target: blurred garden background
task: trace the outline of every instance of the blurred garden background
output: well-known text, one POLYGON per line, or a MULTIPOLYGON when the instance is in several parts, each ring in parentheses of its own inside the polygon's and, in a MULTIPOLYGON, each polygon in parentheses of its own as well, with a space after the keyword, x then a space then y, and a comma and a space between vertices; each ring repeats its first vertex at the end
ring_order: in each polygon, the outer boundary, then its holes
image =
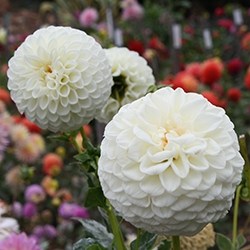
MULTIPOLYGON (((74 161, 77 146, 81 147, 82 138, 80 134, 76 136, 75 147, 61 136, 56 137, 40 128, 20 114, 11 100, 7 88, 7 77, 8 61, 25 38, 39 28, 54 25, 70 26, 84 31, 95 38, 105 49, 114 46, 129 48, 145 58, 152 69, 158 86, 182 87, 186 92, 199 92, 215 105, 224 108, 234 124, 238 135, 250 133, 250 1, 219 1, 157 0, 153 1, 121 0, 73 0, 69 1, 63 0, 46 1, 32 0, 0 0, 0 209, 2 217, 15 218, 18 222, 20 230, 37 239, 44 249, 53 250, 72 249, 72 245, 85 233, 82 226, 72 218, 77 217, 101 220, 101 211, 88 208, 85 202, 89 184, 79 163, 74 161)), ((247 240, 243 249, 250 249, 250 207, 247 199, 241 202, 239 208, 239 230, 247 240)), ((84 127, 85 132, 96 146, 101 142, 103 125, 94 121, 84 127)), ((233 210, 225 219, 214 225, 215 230, 231 237, 233 210)), ((124 223, 123 230, 126 235, 134 233, 132 226, 124 223)), ((0 240, 9 232, 2 226, 0 220, 0 240)))

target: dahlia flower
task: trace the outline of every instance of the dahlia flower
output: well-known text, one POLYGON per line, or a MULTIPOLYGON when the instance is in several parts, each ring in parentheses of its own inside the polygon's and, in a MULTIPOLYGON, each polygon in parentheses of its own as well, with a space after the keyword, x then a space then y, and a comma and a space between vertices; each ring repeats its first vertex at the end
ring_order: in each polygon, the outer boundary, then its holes
POLYGON ((111 87, 113 83, 109 64, 104 52, 100 45, 91 37, 82 31, 68 27, 60 27, 50 26, 38 30, 27 38, 15 52, 14 56, 9 60, 8 79, 8 86, 11 96, 15 103, 20 113, 25 113, 26 117, 44 129, 48 129, 54 132, 63 131, 68 131, 77 129, 94 118, 98 114, 110 95, 111 91, 111 87))
POLYGON ((194 235, 210 222, 215 222, 226 215, 231 206, 236 186, 240 183, 244 161, 239 152, 239 146, 234 126, 223 109, 213 105, 200 94, 192 93, 186 93, 180 88, 174 90, 169 87, 165 87, 122 107, 105 129, 104 138, 101 144, 101 155, 99 161, 98 173, 104 194, 110 201, 113 206, 123 218, 137 227, 155 233, 170 235, 194 235))
POLYGON ((32 238, 27 236, 25 233, 20 233, 22 234, 12 234, 0 242, 0 249, 3 250, 11 250, 9 249, 18 250, 41 250, 41 249, 38 245, 35 239, 32 238))
POLYGON ((137 99, 143 96, 147 93, 149 87, 155 84, 155 80, 153 75, 152 70, 147 64, 146 60, 137 53, 138 52, 128 50, 127 48, 123 48, 113 47, 114 48, 105 49, 105 51, 112 69, 112 73, 114 84, 112 87, 112 92, 110 97, 99 116, 97 116, 97 120, 102 122, 106 122, 110 121, 120 108, 120 107, 137 99))

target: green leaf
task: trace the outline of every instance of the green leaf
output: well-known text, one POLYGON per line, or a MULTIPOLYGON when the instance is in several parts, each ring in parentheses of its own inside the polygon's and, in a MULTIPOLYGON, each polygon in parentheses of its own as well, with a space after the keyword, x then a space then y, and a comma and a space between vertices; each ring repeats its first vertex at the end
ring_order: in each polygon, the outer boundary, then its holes
POLYGON ((222 234, 218 233, 216 235, 216 239, 217 245, 220 250, 233 250, 233 246, 231 240, 227 237, 222 234))
POLYGON ((98 243, 102 246, 108 249, 111 249, 112 244, 113 240, 113 234, 109 233, 106 228, 105 226, 98 222, 93 220, 87 220, 77 219, 83 226, 85 229, 86 233, 98 243))
POLYGON ((92 187, 94 188, 89 188, 89 189, 86 196, 85 203, 84 205, 87 207, 106 207, 106 199, 104 195, 101 187, 92 187))
POLYGON ((170 250, 171 248, 171 241, 165 240, 163 241, 162 241, 160 245, 159 245, 157 249, 160 250, 170 250))
POLYGON ((88 151, 84 151, 83 153, 78 154, 74 156, 74 158, 82 163, 87 163, 87 162, 92 160, 91 156, 88 151))
POLYGON ((82 239, 77 242, 73 245, 73 250, 105 250, 108 248, 105 248, 98 243, 95 239, 91 238, 85 238, 83 239, 82 239))
POLYGON ((241 248, 246 242, 246 238, 241 234, 240 233, 237 237, 237 244, 238 248, 241 248))
POLYGON ((157 236, 158 235, 154 234, 148 232, 146 232, 142 234, 139 239, 139 248, 138 248, 137 244, 137 239, 135 240, 130 244, 131 250, 136 250, 134 249, 143 250, 151 250, 154 245, 154 244, 156 240, 157 236))

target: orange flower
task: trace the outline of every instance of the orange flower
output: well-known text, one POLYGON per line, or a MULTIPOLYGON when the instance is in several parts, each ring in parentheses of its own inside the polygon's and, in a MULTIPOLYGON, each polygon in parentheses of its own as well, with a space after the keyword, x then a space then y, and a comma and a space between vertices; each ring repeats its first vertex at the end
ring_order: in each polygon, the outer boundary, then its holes
POLYGON ((198 80, 192 75, 187 72, 183 71, 179 73, 175 76, 173 83, 173 88, 177 88, 180 87, 186 92, 196 92, 198 88, 198 80))
POLYGON ((43 157, 43 162, 42 160, 43 166, 43 172, 48 175, 53 176, 58 175, 60 173, 63 166, 63 162, 60 156, 54 153, 49 153, 43 157))

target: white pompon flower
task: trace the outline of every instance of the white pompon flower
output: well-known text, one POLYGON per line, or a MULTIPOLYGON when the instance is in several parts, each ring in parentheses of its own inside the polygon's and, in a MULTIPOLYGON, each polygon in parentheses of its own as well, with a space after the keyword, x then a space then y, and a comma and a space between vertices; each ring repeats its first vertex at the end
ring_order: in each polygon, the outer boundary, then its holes
POLYGON ((145 95, 148 91, 149 87, 154 85, 155 81, 152 70, 148 65, 146 60, 142 57, 135 51, 131 51, 124 47, 123 48, 113 47, 105 50, 107 56, 110 64, 112 68, 112 72, 114 84, 112 87, 112 92, 110 97, 107 103, 103 108, 101 113, 97 116, 97 120, 107 123, 118 111, 122 106, 131 102, 145 95))
POLYGON ((239 145, 233 124, 223 109, 213 105, 202 96, 195 93, 186 93, 180 88, 174 90, 169 87, 165 87, 122 107, 106 127, 101 147, 101 153, 98 172, 103 192, 120 215, 135 226, 151 232, 169 235, 193 235, 197 233, 209 222, 215 222, 226 215, 231 206, 236 186, 240 183, 244 161, 239 152, 239 145))
POLYGON ((9 77, 8 86, 11 92, 11 96, 20 112, 25 114, 29 120, 33 121, 43 129, 48 129, 54 132, 61 131, 68 131, 77 129, 94 118, 100 111, 109 98, 113 82, 111 73, 111 69, 104 51, 98 43, 93 38, 82 31, 68 27, 60 27, 50 26, 38 30, 27 38, 23 44, 17 49, 14 55, 9 62, 8 79, 9 77))

